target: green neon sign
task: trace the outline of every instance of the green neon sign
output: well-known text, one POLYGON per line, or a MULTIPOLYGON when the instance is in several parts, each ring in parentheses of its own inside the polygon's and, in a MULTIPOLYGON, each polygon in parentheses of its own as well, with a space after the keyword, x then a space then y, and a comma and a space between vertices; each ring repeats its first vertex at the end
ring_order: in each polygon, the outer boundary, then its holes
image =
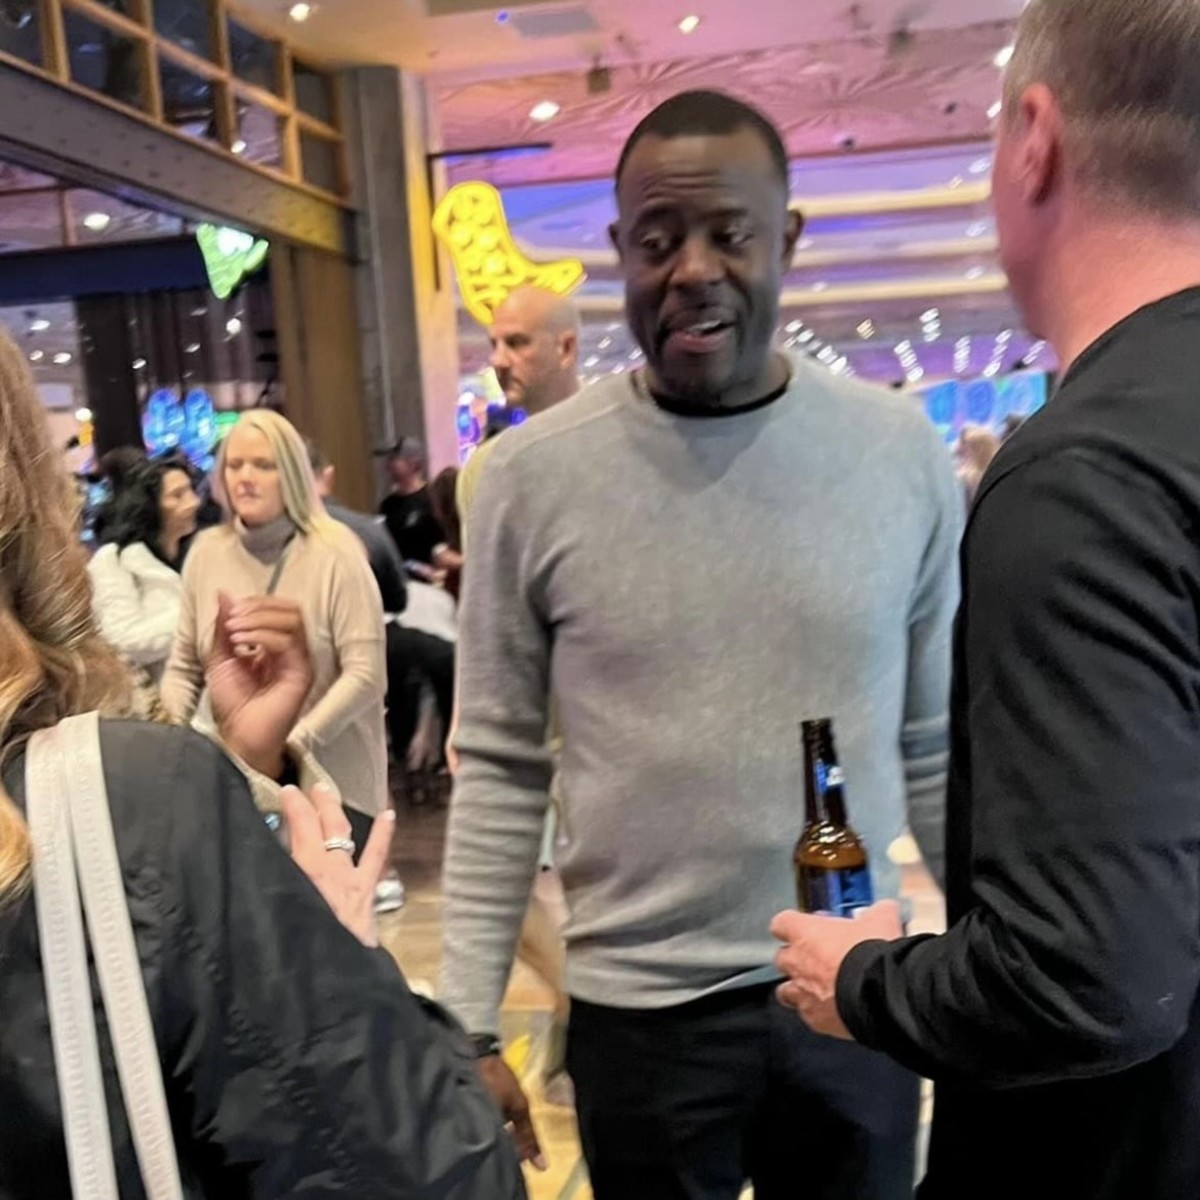
POLYGON ((218 299, 227 299, 246 277, 261 267, 266 259, 269 248, 267 241, 233 228, 203 224, 198 227, 196 235, 204 260, 211 289, 218 299))

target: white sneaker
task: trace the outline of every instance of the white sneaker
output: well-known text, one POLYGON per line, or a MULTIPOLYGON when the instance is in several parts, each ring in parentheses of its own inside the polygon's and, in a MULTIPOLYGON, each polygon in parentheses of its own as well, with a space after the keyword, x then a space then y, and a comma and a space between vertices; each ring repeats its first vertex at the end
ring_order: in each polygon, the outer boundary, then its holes
POLYGON ((406 901, 405 887, 397 876, 384 879, 377 885, 375 895, 375 913, 382 914, 393 912, 402 908, 406 901))

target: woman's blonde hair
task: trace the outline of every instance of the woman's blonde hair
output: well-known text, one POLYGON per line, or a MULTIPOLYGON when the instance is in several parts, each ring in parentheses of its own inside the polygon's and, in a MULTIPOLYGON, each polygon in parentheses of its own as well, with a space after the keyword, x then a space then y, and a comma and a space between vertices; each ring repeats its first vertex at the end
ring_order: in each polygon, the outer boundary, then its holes
MULTIPOLYGON (((255 409, 242 413, 233 429, 245 426, 255 429, 267 439, 277 467, 285 513, 300 532, 308 534, 327 528, 332 523, 317 492, 308 452, 301 435, 290 422, 276 412, 266 409, 255 409)), ((227 512, 233 511, 225 487, 225 470, 232 429, 219 448, 214 481, 214 493, 227 512)))
MULTIPOLYGON (((66 716, 96 710, 107 716, 126 715, 130 704, 130 682, 126 667, 101 637, 93 617, 91 588, 77 525, 78 504, 60 453, 51 445, 46 417, 22 352, 0 332, 0 746, 5 752, 33 731, 52 726, 66 716)), ((0 784, 0 904, 15 897, 28 882, 31 854, 28 829, 21 815, 0 784)))

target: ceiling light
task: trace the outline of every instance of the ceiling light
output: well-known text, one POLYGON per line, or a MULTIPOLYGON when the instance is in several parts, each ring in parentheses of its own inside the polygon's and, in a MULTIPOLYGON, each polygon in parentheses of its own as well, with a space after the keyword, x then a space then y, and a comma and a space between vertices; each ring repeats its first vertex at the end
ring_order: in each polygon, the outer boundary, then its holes
POLYGON ((810 329, 804 328, 796 335, 796 339, 801 345, 812 341, 815 336, 814 332, 810 329))
POLYGON ((970 174, 978 176, 986 174, 991 169, 992 161, 989 157, 982 157, 971 163, 968 169, 970 174))
POLYGON ((902 355, 903 354, 912 351, 912 343, 908 339, 899 343, 895 347, 895 352, 902 355))
POLYGON ((985 236, 989 230, 989 224, 985 221, 977 221, 968 226, 967 231, 967 237, 976 238, 985 236))
POLYGON ((83 219, 83 224, 86 229, 92 232, 102 232, 107 229, 111 222, 112 218, 108 213, 98 211, 87 214, 83 219))
POLYGON ((981 279, 986 273, 984 267, 976 266, 969 269, 965 274, 966 279, 973 281, 981 279))
POLYGON ((605 350, 611 347, 612 343, 612 337, 604 337, 598 344, 598 348, 601 350, 605 350))
POLYGON ((200 343, 194 342, 186 346, 185 352, 189 354, 195 354, 199 352, 200 348, 200 343))
POLYGON ((315 9, 314 5, 301 0, 299 2, 292 4, 287 13, 289 19, 297 23, 304 23, 312 16, 315 9))
POLYGON ((940 318, 940 313, 939 309, 935 307, 928 310, 921 314, 920 321, 924 324, 929 324, 938 322, 940 318))
POLYGON ((44 351, 39 349, 32 351, 29 355, 29 360, 33 363, 39 363, 45 358, 44 351))
POLYGON ((1027 353, 1026 358, 1027 362, 1032 363, 1037 360, 1045 349, 1047 343, 1043 340, 1039 340, 1032 345, 1027 353))
POLYGON ((530 118, 536 122, 542 123, 550 121, 560 113, 561 107, 558 103, 552 100, 543 100, 534 106, 529 113, 530 118))
POLYGON ((876 332, 876 328, 869 318, 861 322, 857 327, 857 331, 860 337, 864 340, 868 340, 874 336, 876 332))
POLYGON ((643 353, 640 348, 636 348, 628 354, 630 361, 636 362, 641 358, 643 353))
POLYGON ((693 33, 699 26, 701 22, 701 18, 696 15, 688 15, 679 21, 678 26, 679 30, 686 35, 693 33))
POLYGON ((987 111, 987 115, 990 120, 994 120, 1001 114, 1003 107, 1002 100, 998 100, 991 105, 987 111))
POLYGON ((231 336, 235 336, 241 332, 243 327, 243 323, 239 317, 235 316, 226 321, 226 331, 231 336))
POLYGON ((1008 66, 1014 54, 1015 46, 1010 44, 999 51, 995 56, 993 60, 996 67, 1002 69, 1008 66))
POLYGON ((54 355, 53 360, 54 364, 60 366, 68 365, 72 360, 72 355, 67 352, 61 352, 54 355))
POLYGON ((991 378, 998 374, 1001 368, 1001 364, 993 359, 984 369, 983 373, 986 378, 991 378))
POLYGON ((907 372, 907 378, 910 383, 914 383, 918 382, 923 378, 925 374, 924 370, 920 366, 916 366, 907 372))
POLYGON ((814 242, 812 237, 805 236, 801 238, 798 244, 798 249, 802 251, 809 249, 813 246, 814 242))
POLYGON ((786 325, 786 332, 793 335, 798 334, 804 329, 803 321, 795 320, 786 325))
POLYGON ((236 155, 240 155, 245 153, 247 149, 247 144, 245 140, 238 138, 231 144, 231 151, 236 155))
POLYGON ((145 358, 138 358, 133 361, 131 365, 133 370, 142 370, 147 366, 147 362, 145 358))
POLYGON ((75 411, 75 420, 81 424, 90 422, 93 418, 93 414, 91 409, 85 406, 80 408, 75 411))
POLYGON ((600 365, 601 359, 597 355, 592 355, 587 358, 584 363, 585 369, 592 369, 600 365))
POLYGON ((823 292, 828 289, 829 285, 826 281, 818 281, 813 283, 812 287, 812 291, 817 292, 823 292))
POLYGON ((958 175, 952 177, 948 186, 952 189, 960 188, 964 182, 962 176, 958 175))
POLYGON ((38 318, 30 321, 28 330, 32 333, 39 333, 47 331, 51 328, 51 324, 49 320, 42 318, 38 318))
POLYGON ((926 329, 924 336, 924 340, 927 344, 936 342, 940 336, 940 327, 931 327, 926 329))

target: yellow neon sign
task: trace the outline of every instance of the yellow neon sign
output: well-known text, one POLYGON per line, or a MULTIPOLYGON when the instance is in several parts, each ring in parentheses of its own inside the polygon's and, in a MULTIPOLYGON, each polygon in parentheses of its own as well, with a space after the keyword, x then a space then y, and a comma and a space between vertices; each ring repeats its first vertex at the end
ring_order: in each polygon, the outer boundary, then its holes
POLYGON ((464 304, 473 317, 484 326, 491 326, 497 308, 512 291, 521 286, 536 286, 564 296, 573 292, 587 278, 584 266, 579 259, 563 259, 547 264, 533 263, 517 246, 509 228, 499 191, 482 181, 454 185, 437 206, 432 221, 434 232, 446 245, 453 260, 464 304))

